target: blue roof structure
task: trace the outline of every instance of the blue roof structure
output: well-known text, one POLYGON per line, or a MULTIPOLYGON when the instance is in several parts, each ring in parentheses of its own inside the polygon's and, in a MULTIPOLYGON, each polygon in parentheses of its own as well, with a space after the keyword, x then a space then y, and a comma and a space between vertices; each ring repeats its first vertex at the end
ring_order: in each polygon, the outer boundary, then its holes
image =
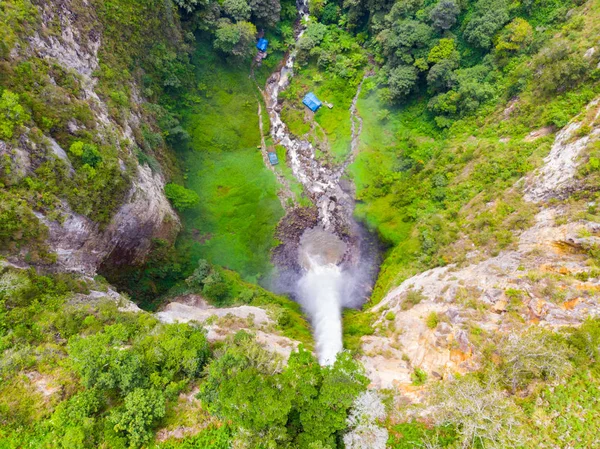
POLYGON ((258 50, 264 52, 267 50, 268 46, 268 40, 263 38, 260 38, 258 41, 256 46, 258 50))
POLYGON ((314 112, 315 112, 322 106, 322 102, 311 92, 310 92, 304 97, 303 102, 303 104, 313 111, 314 112))
POLYGON ((272 165, 276 165, 279 163, 277 155, 273 152, 269 152, 268 154, 269 160, 271 164, 272 165))

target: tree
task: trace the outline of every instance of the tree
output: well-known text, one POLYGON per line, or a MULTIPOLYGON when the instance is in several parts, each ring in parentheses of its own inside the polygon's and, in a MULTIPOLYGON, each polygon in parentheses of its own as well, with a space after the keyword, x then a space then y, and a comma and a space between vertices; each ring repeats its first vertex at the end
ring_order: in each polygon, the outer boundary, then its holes
POLYGON ((157 420, 165 416, 166 411, 165 404, 165 398, 162 392, 152 389, 136 389, 125 397, 124 406, 120 409, 114 410, 111 419, 113 421, 115 431, 126 435, 131 448, 136 448, 149 441, 153 435, 150 430, 157 420))
POLYGON ((339 18, 340 10, 339 6, 332 2, 328 2, 325 6, 322 11, 320 21, 323 23, 328 25, 337 23, 339 18))
POLYGON ((83 152, 81 156, 82 163, 88 165, 93 168, 96 168, 103 160, 102 156, 95 145, 84 145, 83 152))
POLYGON ((415 87, 417 79, 417 69, 412 66, 400 66, 391 70, 388 80, 388 83, 392 100, 398 100, 403 98, 410 94, 415 87))
POLYGON ((516 18, 505 27, 498 37, 495 48, 497 55, 501 57, 505 57, 512 53, 515 53, 530 45, 533 41, 533 30, 530 24, 525 20, 521 18, 516 18))
POLYGON ((458 60, 460 56, 456 49, 455 39, 442 38, 436 46, 432 47, 428 55, 427 60, 430 63, 437 63, 442 60, 447 59, 458 60))
POLYGON ((456 23, 458 14, 460 13, 460 8, 454 0, 441 0, 431 9, 429 17, 434 28, 441 30, 446 30, 452 27, 456 23))
POLYGON ((509 334, 501 343, 499 351, 503 360, 501 367, 505 381, 514 393, 519 388, 526 387, 531 380, 536 379, 555 380, 563 377, 573 368, 569 360, 572 352, 555 334, 540 328, 533 328, 521 334, 509 334))
POLYGON ((94 416, 100 409, 101 402, 98 397, 98 391, 95 389, 89 389, 78 393, 57 406, 49 422, 51 431, 48 436, 48 447, 56 447, 60 449, 83 449, 96 446, 93 436, 96 423, 96 419, 94 416))
POLYGON ((457 85, 457 78, 454 72, 457 66, 453 60, 447 59, 443 59, 433 66, 429 71, 427 77, 427 82, 429 90, 432 93, 445 91, 451 89, 457 85))
POLYGON ((248 22, 242 21, 233 24, 229 19, 220 19, 218 23, 215 35, 214 47, 222 52, 241 58, 246 58, 252 55, 254 51, 253 46, 256 34, 256 27, 252 24, 248 22))
POLYGON ((175 4, 187 12, 190 13, 197 9, 200 6, 205 4, 207 0, 174 0, 175 4))
POLYGON ((280 21, 281 5, 279 0, 249 0, 249 4, 251 8, 254 23, 260 26, 273 27, 280 21))
POLYGON ((408 19, 400 21, 394 23, 391 28, 384 30, 378 37, 388 54, 403 52, 410 52, 410 49, 424 47, 430 42, 433 31, 431 27, 424 23, 416 20, 408 19))
POLYGON ((30 116, 19 102, 19 97, 18 95, 7 90, 5 90, 0 98, 0 139, 11 139, 13 136, 16 128, 21 126, 25 123, 30 120, 30 116))
POLYGON ((237 439, 243 441, 245 447, 257 447, 259 442, 264 447, 270 447, 278 441, 284 441, 286 436, 285 426, 291 405, 291 392, 286 390, 281 378, 279 361, 273 355, 262 348, 248 333, 238 333, 234 340, 219 357, 213 360, 208 367, 206 379, 201 388, 199 397, 207 406, 209 411, 220 417, 231 421, 237 428, 237 439))
POLYGON ((408 19, 414 17, 415 13, 423 6, 423 0, 403 0, 403 1, 395 1, 386 18, 389 22, 393 22, 404 19, 408 19))
POLYGON ((474 46, 486 49, 491 48, 493 36, 509 21, 508 4, 506 0, 479 0, 475 6, 475 10, 472 17, 466 25, 463 35, 468 43, 474 46))
POLYGON ((298 47, 302 50, 308 51, 320 44, 327 32, 327 26, 321 23, 317 22, 311 22, 302 36, 298 43, 298 47))
POLYGON ((347 424, 350 431, 344 435, 343 441, 346 449, 385 449, 388 438, 388 431, 383 427, 379 426, 379 421, 384 420, 386 416, 385 408, 378 393, 371 390, 363 393, 357 397, 347 419, 347 424))
POLYGON ((182 186, 177 184, 170 183, 165 185, 165 194, 168 199, 172 202, 174 207, 180 211, 183 211, 192 207, 199 203, 200 199, 197 193, 182 186))
POLYGON ((286 374, 286 379, 296 393, 293 397, 292 407, 298 415, 300 425, 302 430, 297 437, 298 447, 306 447, 312 442, 319 441, 326 445, 335 446, 335 433, 345 429, 348 412, 357 396, 366 389, 369 380, 364 376, 362 367, 346 352, 339 354, 333 366, 325 367, 320 367, 313 355, 302 350, 291 356, 286 374))
POLYGON ((237 22, 242 21, 249 21, 251 14, 251 9, 246 0, 224 0, 222 4, 223 11, 237 22))
POLYGON ((225 281, 222 276, 220 272, 216 270, 212 270, 208 276, 204 279, 202 293, 207 297, 218 303, 224 303, 227 298, 229 294, 229 285, 225 281))
POLYGON ((69 151, 71 154, 81 159, 81 162, 93 168, 97 167, 103 160, 102 156, 98 150, 97 146, 79 141, 76 141, 70 146, 69 151))
POLYGON ((499 388, 494 378, 489 379, 484 383, 480 383, 475 376, 466 376, 453 381, 441 384, 431 397, 431 403, 434 408, 434 418, 437 425, 452 424, 456 428, 460 438, 462 448, 480 447, 484 449, 505 449, 522 447, 522 437, 520 429, 522 428, 521 411, 499 388))
POLYGON ((577 328, 569 338, 569 342, 578 352, 577 356, 585 362, 596 364, 600 364, 600 319, 596 318, 589 318, 578 328, 577 328))
POLYGON ((204 283, 205 280, 211 271, 211 266, 207 261, 203 259, 198 259, 198 267, 194 271, 185 281, 188 286, 193 287, 201 287, 204 283))

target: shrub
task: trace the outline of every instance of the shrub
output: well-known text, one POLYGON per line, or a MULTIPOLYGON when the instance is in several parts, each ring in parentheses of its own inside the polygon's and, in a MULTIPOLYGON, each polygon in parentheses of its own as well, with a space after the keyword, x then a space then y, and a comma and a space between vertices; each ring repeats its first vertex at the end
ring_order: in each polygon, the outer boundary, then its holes
POLYGON ((429 19, 434 27, 441 30, 446 30, 452 27, 456 23, 460 8, 454 0, 441 0, 430 10, 429 19))
POLYGON ((471 45, 485 49, 491 47, 493 37, 509 19, 508 4, 507 0, 479 0, 475 6, 475 11, 472 17, 466 25, 464 32, 465 40, 471 45))
POLYGON ((201 258, 198 262, 198 266, 190 276, 185 281, 188 286, 193 287, 201 287, 204 283, 211 271, 211 267, 209 262, 201 258))
POLYGON ((180 211, 183 211, 195 206, 199 203, 200 199, 197 193, 182 186, 177 184, 170 183, 165 185, 165 193, 167 197, 172 203, 174 207, 180 211))
POLYGON ((153 424, 159 419, 165 416, 166 411, 165 404, 165 398, 162 392, 152 389, 136 389, 125 397, 125 402, 122 410, 116 409, 113 413, 111 419, 114 423, 114 430, 125 435, 131 448, 136 448, 149 441, 152 437, 150 430, 153 424))
POLYGON ((520 335, 514 334, 509 335, 501 342, 499 351, 503 361, 501 369, 504 374, 503 378, 513 392, 520 388, 526 387, 531 380, 538 379, 553 380, 561 378, 571 370, 572 366, 569 360, 572 352, 558 336, 541 328, 533 328, 520 335))
POLYGON ((25 110, 19 102, 19 95, 16 94, 8 90, 5 90, 0 98, 0 139, 7 140, 12 138, 16 128, 22 125, 31 119, 30 115, 25 110))
POLYGON ((407 291, 406 296, 404 300, 401 305, 402 310, 407 310, 420 303, 425 297, 421 290, 411 290, 413 289, 407 291))
POLYGON ((435 312, 432 312, 427 316, 426 321, 427 327, 431 329, 435 329, 438 325, 440 321, 439 315, 435 312))
POLYGON ((420 386, 422 385, 426 382, 427 378, 427 373, 423 370, 420 368, 415 368, 412 374, 411 375, 411 380, 414 386, 420 386))
POLYGON ((462 447, 472 447, 473 442, 477 442, 479 447, 496 448, 522 447, 521 435, 522 413, 497 385, 492 379, 483 384, 474 376, 466 376, 453 381, 440 384, 431 399, 431 403, 435 405, 434 418, 437 424, 443 425, 452 424, 457 430, 460 441, 462 447))

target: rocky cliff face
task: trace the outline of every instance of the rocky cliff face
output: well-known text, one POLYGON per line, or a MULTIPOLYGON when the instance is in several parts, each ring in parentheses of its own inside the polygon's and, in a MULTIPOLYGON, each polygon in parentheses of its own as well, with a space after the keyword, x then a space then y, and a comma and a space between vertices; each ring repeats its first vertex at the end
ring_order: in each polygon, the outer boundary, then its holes
POLYGON ((410 278, 394 289, 373 309, 378 315, 375 334, 362 339, 363 361, 374 386, 382 388, 399 387, 404 394, 418 400, 422 389, 411 385, 411 376, 416 368, 424 370, 430 377, 439 378, 476 369, 485 342, 534 324, 552 328, 580 323, 588 317, 600 315, 600 273, 592 269, 589 262, 600 242, 600 223, 585 219, 588 208, 597 206, 587 202, 583 193, 594 186, 586 186, 577 174, 586 152, 600 137, 600 108, 596 99, 581 115, 556 135, 555 142, 542 167, 514 187, 523 192, 525 200, 538 209, 534 226, 520 233, 516 249, 502 252, 495 257, 478 261, 478 255, 475 251, 463 266, 451 265, 432 269, 410 278))
MULTIPOLYGON (((164 175, 138 163, 134 155, 136 144, 136 132, 143 124, 143 118, 137 111, 144 101, 139 94, 136 85, 129 86, 132 107, 118 123, 111 115, 108 106, 97 93, 97 81, 95 74, 100 68, 98 53, 102 45, 103 36, 97 21, 90 21, 94 26, 91 30, 80 27, 78 14, 68 1, 55 2, 45 2, 40 8, 40 22, 36 31, 23 42, 16 45, 10 54, 8 63, 15 66, 21 61, 37 58, 58 66, 75 79, 80 87, 76 100, 87 104, 92 115, 88 121, 93 123, 95 135, 101 142, 119 147, 125 156, 129 156, 129 167, 120 159, 121 171, 130 173, 130 184, 122 202, 113 214, 109 223, 102 226, 85 216, 74 212, 67 202, 63 200, 52 217, 43 212, 35 211, 36 216, 48 229, 47 241, 50 251, 56 253, 56 269, 92 274, 101 263, 107 261, 113 265, 142 263, 154 238, 173 240, 180 229, 179 219, 164 194, 164 175)), ((46 146, 48 154, 65 162, 73 175, 72 165, 67 152, 47 132, 40 141, 34 144, 29 134, 25 132, 18 145, 0 142, 0 152, 10 155, 17 170, 19 179, 32 174, 31 152, 34 147, 46 146)), ((68 126, 72 134, 88 131, 85 125, 73 119, 68 126)), ((93 14, 92 8, 86 8, 86 14, 93 14)), ((22 254, 13 258, 18 261, 22 254)), ((73 101, 65 97, 65 102, 73 101)))

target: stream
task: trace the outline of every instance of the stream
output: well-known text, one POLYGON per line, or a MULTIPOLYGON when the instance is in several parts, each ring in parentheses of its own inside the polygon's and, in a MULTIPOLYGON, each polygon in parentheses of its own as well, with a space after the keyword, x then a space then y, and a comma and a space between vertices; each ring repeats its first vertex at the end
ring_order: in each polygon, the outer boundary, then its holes
MULTIPOLYGON (((342 309, 346 307, 359 308, 368 297, 376 275, 378 252, 375 241, 353 218, 354 206, 353 185, 343 178, 346 169, 356 156, 362 123, 356 109, 356 102, 362 86, 362 81, 351 106, 352 141, 349 156, 341 165, 331 168, 321 163, 315 156, 315 148, 307 141, 292 136, 281 117, 281 105, 278 95, 290 84, 297 52, 295 48, 288 53, 279 69, 268 78, 263 94, 270 121, 271 137, 276 145, 281 145, 286 149, 287 159, 294 176, 304 187, 316 208, 316 215, 310 220, 291 220, 290 232, 283 231, 283 250, 294 263, 285 265, 276 261, 278 276, 276 290, 291 294, 302 306, 312 325, 319 362, 324 365, 332 364, 342 348, 342 309)), ((297 0, 299 19, 296 31, 296 42, 303 36, 308 20, 308 0, 297 0)))

